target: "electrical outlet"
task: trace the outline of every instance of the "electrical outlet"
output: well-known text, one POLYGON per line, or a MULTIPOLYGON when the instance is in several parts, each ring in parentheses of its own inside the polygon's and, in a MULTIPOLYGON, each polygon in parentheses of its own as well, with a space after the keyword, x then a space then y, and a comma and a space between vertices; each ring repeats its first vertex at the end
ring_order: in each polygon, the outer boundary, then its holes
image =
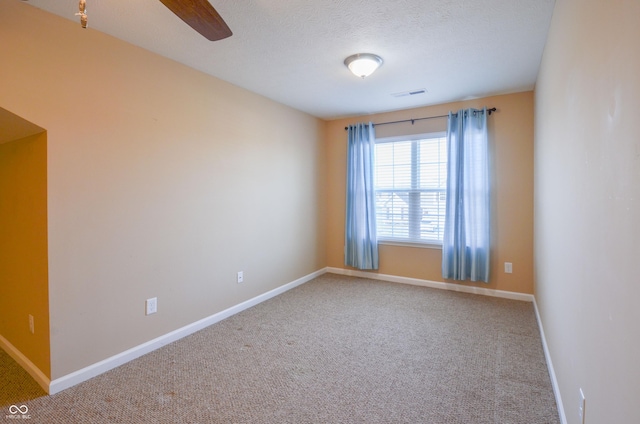
POLYGON ((586 403, 584 394, 582 389, 580 387, 579 392, 580 390, 579 403, 579 413, 580 423, 583 424, 585 423, 585 407, 586 403))
POLYGON ((238 273, 237 271, 237 283, 243 283, 244 279, 243 275, 243 271, 239 271, 238 273))
POLYGON ((148 315, 153 314, 157 312, 157 296, 153 298, 147 299, 145 303, 146 309, 146 315, 148 315))
POLYGON ((505 262, 504 265, 505 273, 512 273, 512 263, 510 262, 505 262))
POLYGON ((29 328, 31 333, 34 334, 35 332, 34 318, 33 315, 29 314, 28 316, 29 322, 29 328))

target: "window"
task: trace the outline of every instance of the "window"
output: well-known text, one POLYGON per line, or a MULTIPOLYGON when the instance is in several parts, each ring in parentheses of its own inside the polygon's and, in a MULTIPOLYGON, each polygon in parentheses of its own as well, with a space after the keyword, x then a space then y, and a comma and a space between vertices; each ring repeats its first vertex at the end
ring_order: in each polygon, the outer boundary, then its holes
POLYGON ((404 242, 430 244, 441 244, 443 239, 444 221, 446 204, 447 164, 447 146, 445 133, 435 133, 409 137, 376 139, 375 156, 375 181, 377 234, 380 241, 404 242))

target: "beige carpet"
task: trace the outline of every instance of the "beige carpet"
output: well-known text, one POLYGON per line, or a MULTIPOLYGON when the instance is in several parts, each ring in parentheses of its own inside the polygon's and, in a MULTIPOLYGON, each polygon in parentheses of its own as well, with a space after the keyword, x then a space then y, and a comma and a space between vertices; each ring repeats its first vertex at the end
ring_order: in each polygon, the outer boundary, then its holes
POLYGON ((93 379, 51 397, 34 395, 27 383, 4 383, 6 362, 0 355, 3 391, 1 420, 8 414, 8 404, 22 398, 29 409, 30 423, 64 424, 73 423, 469 423, 560 423, 533 310, 530 303, 326 274, 317 279, 93 379))
POLYGON ((38 398, 46 395, 46 392, 31 378, 29 374, 14 361, 5 351, 0 348, 0 406, 2 409, 0 412, 0 423, 8 413, 7 407, 11 405, 21 405, 29 400, 38 398))

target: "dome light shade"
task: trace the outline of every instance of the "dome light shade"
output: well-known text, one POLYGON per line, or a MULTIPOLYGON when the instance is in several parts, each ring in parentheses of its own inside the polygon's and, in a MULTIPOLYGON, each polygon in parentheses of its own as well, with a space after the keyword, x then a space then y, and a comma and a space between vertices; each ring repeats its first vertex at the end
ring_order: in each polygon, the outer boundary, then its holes
POLYGON ((359 77, 364 78, 372 74, 377 68, 381 66, 383 62, 382 58, 374 54, 368 53, 359 53, 347 57, 344 62, 353 74, 359 77))

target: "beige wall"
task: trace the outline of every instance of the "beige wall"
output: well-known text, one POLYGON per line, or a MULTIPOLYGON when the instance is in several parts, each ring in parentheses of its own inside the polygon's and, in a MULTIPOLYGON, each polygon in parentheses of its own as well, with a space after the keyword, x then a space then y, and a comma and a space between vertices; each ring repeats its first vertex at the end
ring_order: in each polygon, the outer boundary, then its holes
POLYGON ((323 225, 324 175, 324 122, 126 43, 16 1, 0 1, 0 57, 5 58, 0 69, 0 105, 48 130, 48 205, 51 348, 51 377, 56 379, 325 267, 323 225), (158 297, 158 314, 144 316, 144 300, 158 297), (235 282, 236 272, 242 270, 246 281, 240 285, 235 282))
POLYGON ((640 105, 640 1, 557 0, 536 89, 535 126, 535 237, 536 297, 560 389, 568 424, 578 424, 578 395, 581 387, 586 397, 586 423, 638 423, 637 403, 640 398, 640 307, 640 248, 640 121, 637 116, 640 105))
MULTIPOLYGON (((461 284, 524 293, 533 293, 533 92, 525 92, 382 114, 330 121, 327 125, 327 165, 328 169, 327 234, 327 260, 330 267, 345 268, 343 255, 344 237, 346 151, 346 136, 345 126, 357 122, 383 122, 447 114, 451 110, 456 111, 462 108, 496 107, 498 111, 490 116, 488 120, 492 161, 492 248, 490 284, 465 282, 461 284), (504 274, 504 262, 513 262, 513 274, 504 274)), ((455 282, 443 279, 441 273, 441 250, 436 249, 380 245, 380 273, 436 281, 455 282)), ((376 136, 381 137, 439 131, 446 131, 446 118, 415 122, 413 126, 409 123, 376 127, 376 136)))
MULTIPOLYGON (((49 310, 47 264, 47 143, 46 132, 0 143, 0 335, 30 360, 46 376, 50 376, 49 321, 49 310), (34 316, 34 334, 30 332, 29 315, 34 316)), ((9 115, 0 110, 0 121, 9 115)), ((0 122, 0 130, 4 126, 0 122)))

